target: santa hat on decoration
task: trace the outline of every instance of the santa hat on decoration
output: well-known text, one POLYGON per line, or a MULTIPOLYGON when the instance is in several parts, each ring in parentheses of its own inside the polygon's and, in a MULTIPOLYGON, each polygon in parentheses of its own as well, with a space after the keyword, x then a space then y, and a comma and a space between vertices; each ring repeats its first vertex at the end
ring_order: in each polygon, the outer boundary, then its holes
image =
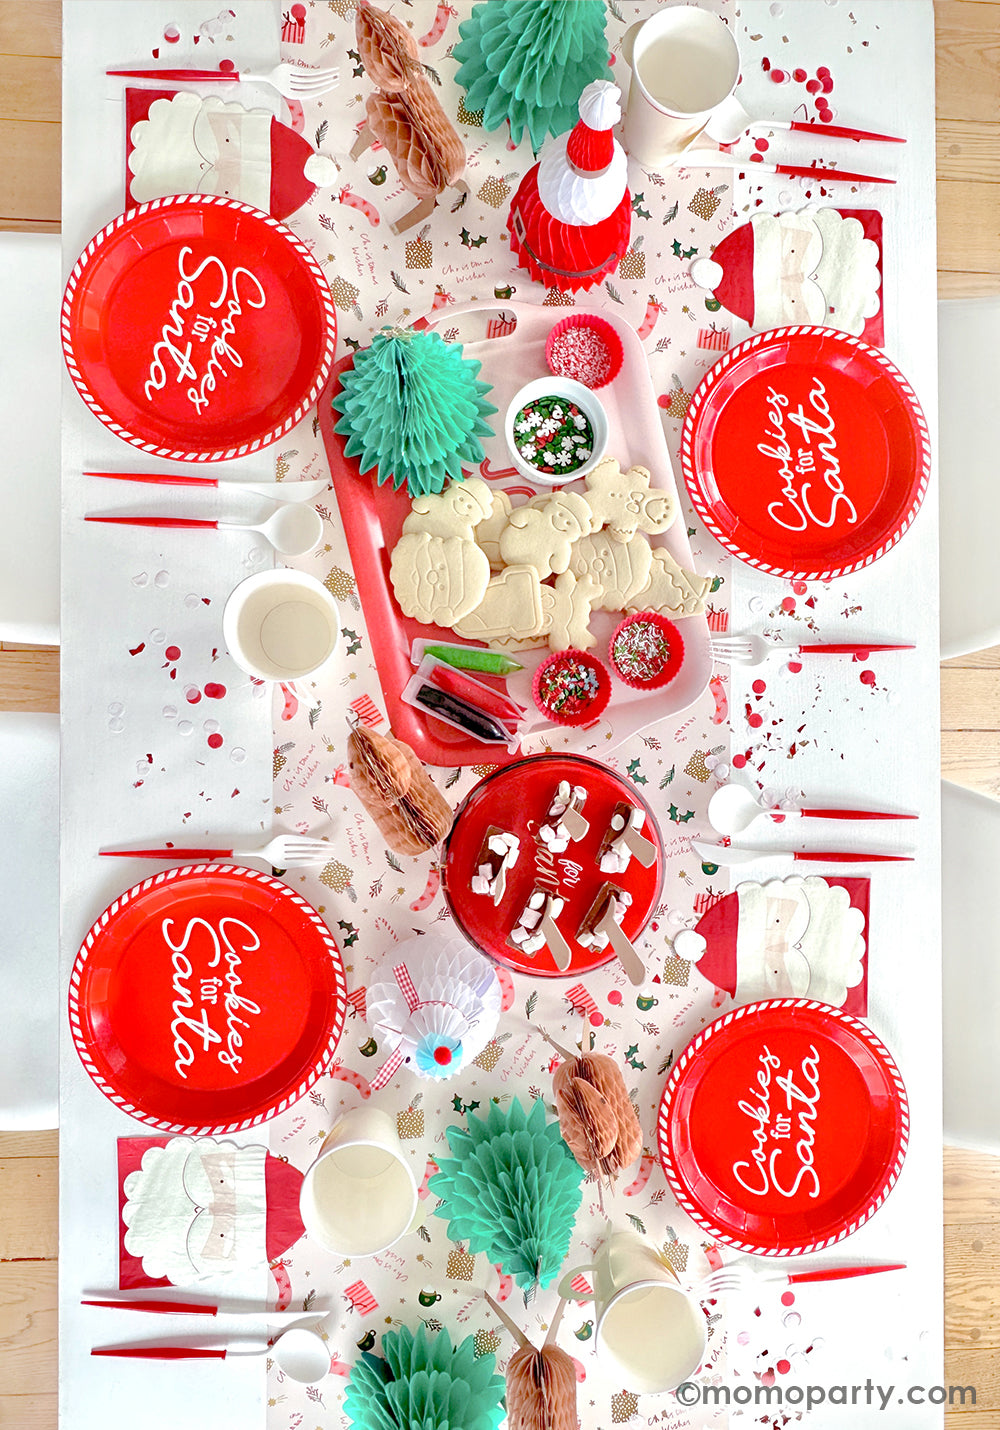
POLYGON ((526 174, 512 200, 507 225, 513 251, 535 280, 565 290, 591 287, 615 268, 628 247, 631 224, 631 199, 627 184, 627 157, 611 131, 621 118, 620 91, 608 81, 594 81, 583 90, 579 103, 580 119, 570 134, 552 138, 543 146, 540 161, 526 174))
POLYGON ((592 225, 608 218, 619 205, 627 188, 627 158, 620 144, 615 139, 611 129, 621 120, 620 90, 608 81, 594 81, 583 90, 579 103, 579 121, 569 135, 558 136, 543 147, 538 174, 538 192, 545 209, 559 221, 577 226, 592 225))
POLYGON ((308 140, 294 130, 274 119, 271 124, 270 139, 271 163, 270 212, 275 218, 283 219, 305 204, 317 189, 330 187, 336 182, 338 175, 337 165, 332 159, 313 150, 308 140))
POLYGON ((787 889, 779 880, 765 886, 747 882, 707 912, 698 923, 697 932, 704 941, 704 949, 697 961, 701 972, 718 987, 732 994, 741 1003, 774 996, 805 996, 809 986, 809 967, 796 943, 808 925, 810 914, 808 899, 798 890, 787 889))
POLYGON ((776 215, 762 214, 733 230, 716 248, 711 259, 698 258, 689 266, 690 275, 698 286, 710 290, 724 308, 756 330, 792 323, 824 324, 827 316, 827 302, 821 289, 812 279, 823 255, 823 239, 810 213, 803 211, 776 215))
POLYGON ((699 287, 709 290, 728 312, 752 325, 754 309, 753 272, 753 230, 748 222, 733 230, 715 249, 712 258, 697 258, 690 264, 689 274, 699 287))

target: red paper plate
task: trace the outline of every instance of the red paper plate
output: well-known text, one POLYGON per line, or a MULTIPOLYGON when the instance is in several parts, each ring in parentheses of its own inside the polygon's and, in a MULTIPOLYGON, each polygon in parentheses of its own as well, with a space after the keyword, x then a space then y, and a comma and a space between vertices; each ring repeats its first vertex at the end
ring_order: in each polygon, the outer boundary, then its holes
POLYGON ((574 936, 604 882, 614 882, 634 897, 621 926, 634 943, 645 927, 661 896, 664 873, 663 843, 652 810, 634 786, 597 761, 578 756, 556 754, 527 757, 483 779, 459 808, 445 846, 442 874, 444 892, 454 918, 465 936, 483 952, 517 971, 544 978, 577 977, 614 960, 612 949, 595 950, 580 945, 574 936), (567 903, 557 922, 573 953, 568 970, 559 971, 547 947, 531 958, 505 939, 537 883, 555 893, 556 884, 567 903), (647 818, 641 833, 656 845, 656 858, 647 870, 633 858, 625 875, 602 875, 597 866, 598 851, 616 805, 622 801, 644 809, 647 818), (561 780, 587 788, 588 796, 582 812, 591 831, 562 854, 552 855, 534 833, 544 821, 553 795, 561 780), (508 877, 506 891, 498 907, 489 896, 472 894, 470 886, 487 829, 494 825, 521 840, 520 857, 508 877))
POLYGON ((705 377, 692 398, 682 430, 681 462, 693 503, 706 526, 732 554, 771 574, 803 580, 834 578, 870 564, 893 546, 912 522, 926 490, 931 462, 926 421, 910 384, 885 354, 853 337, 826 328, 787 327, 754 336, 727 353, 705 377))
POLYGON ((236 1131, 263 1122, 301 1097, 329 1065, 341 1036, 346 1008, 346 982, 340 954, 319 913, 284 884, 252 869, 215 864, 173 868, 127 890, 96 921, 80 949, 70 979, 69 1012, 73 1040, 89 1075, 112 1101, 142 1122, 171 1133, 204 1134, 236 1131))
POLYGON ((249 205, 214 194, 160 198, 125 213, 94 237, 74 267, 63 300, 61 322, 62 349, 72 380, 89 408, 109 428, 132 445, 171 460, 214 461, 241 457, 278 440, 314 405, 331 367, 336 336, 335 312, 325 276, 310 252, 287 227, 249 205))
POLYGON ((678 1203, 713 1237, 754 1255, 791 1255, 815 1252, 853 1233, 877 1210, 897 1180, 905 1154, 908 1135, 908 1104, 900 1072, 884 1044, 861 1021, 832 1007, 807 1000, 771 1000, 740 1007, 701 1031, 683 1051, 665 1086, 658 1119, 659 1156, 678 1203))

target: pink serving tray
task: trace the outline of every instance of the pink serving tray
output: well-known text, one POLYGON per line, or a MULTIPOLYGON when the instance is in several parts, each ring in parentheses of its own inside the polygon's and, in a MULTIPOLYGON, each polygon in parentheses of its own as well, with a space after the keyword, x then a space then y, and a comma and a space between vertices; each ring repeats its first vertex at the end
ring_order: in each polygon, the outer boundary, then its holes
MULTIPOLYGON (((410 744, 421 759, 437 765, 505 764, 518 757, 499 745, 481 743, 401 702, 400 693, 413 672, 409 656, 413 640, 455 641, 453 632, 405 617, 397 606, 390 579, 390 556, 411 506, 405 492, 377 485, 373 472, 362 476, 356 459, 344 457, 345 439, 332 431, 339 416, 329 405, 340 388, 340 375, 354 360, 349 356, 336 365, 319 403, 320 423, 389 722, 395 735, 410 744)), ((524 384, 549 373, 543 352, 549 332, 566 312, 533 305, 506 302, 442 307, 417 325, 436 325, 444 336, 463 341, 465 356, 481 361, 480 378, 494 385, 488 399, 499 409, 490 421, 498 435, 485 441, 480 476, 520 501, 536 493, 513 468, 502 433, 504 413, 512 397, 524 384)), ((625 466, 640 465, 651 471, 653 485, 676 495, 677 488, 644 351, 635 330, 615 315, 604 311, 595 314, 612 324, 621 338, 625 357, 619 375, 598 392, 610 422, 607 452, 625 466)), ((614 736, 601 747, 609 750, 658 719, 677 714, 695 701, 708 685, 712 671, 707 618, 698 616, 682 619, 686 658, 678 675, 667 688, 643 694, 615 680, 611 704, 602 720, 610 722, 614 736)), ((530 694, 534 669, 548 653, 547 648, 518 655, 525 669, 496 684, 531 711, 525 733, 561 730, 536 712, 530 694)), ((680 563, 694 570, 682 511, 672 529, 652 543, 665 546, 680 563)), ((603 660, 621 613, 594 611, 590 627, 598 642, 591 652, 603 660)), ((595 739, 592 727, 571 732, 571 748, 582 750, 595 739)), ((583 483, 570 483, 568 488, 582 490, 583 483)))

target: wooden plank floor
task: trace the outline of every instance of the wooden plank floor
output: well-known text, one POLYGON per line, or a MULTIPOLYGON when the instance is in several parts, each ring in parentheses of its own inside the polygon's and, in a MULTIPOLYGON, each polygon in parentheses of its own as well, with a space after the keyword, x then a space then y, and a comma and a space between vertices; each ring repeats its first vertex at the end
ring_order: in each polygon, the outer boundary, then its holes
MULTIPOLYGON (((1000 0, 937 0, 938 211, 939 294, 946 297, 1000 294, 1000 0)), ((56 1424, 57 1133, 0 1134, 0 1426, 24 1430, 53 1430, 56 1424)), ((977 1408, 948 1414, 949 1430, 1000 1430, 1000 1160, 973 1153, 945 1150, 946 1383, 978 1387, 977 1408)), ((57 0, 0 0, 0 228, 59 230, 60 5, 57 0)), ((947 777, 1000 798, 1000 650, 946 662, 942 668, 942 771, 947 777)), ((0 709, 58 710, 58 651, 0 646, 0 709)))

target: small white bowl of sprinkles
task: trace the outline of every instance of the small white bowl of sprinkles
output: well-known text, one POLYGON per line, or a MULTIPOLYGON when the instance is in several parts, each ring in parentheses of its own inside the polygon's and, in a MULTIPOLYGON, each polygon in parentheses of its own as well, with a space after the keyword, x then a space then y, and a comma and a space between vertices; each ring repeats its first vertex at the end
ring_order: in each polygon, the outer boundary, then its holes
POLYGON ((549 375, 522 387, 512 399, 505 415, 504 432, 510 454, 518 472, 536 486, 557 487, 581 478, 593 469, 603 457, 608 442, 608 421, 603 406, 593 392, 578 381, 549 375))

